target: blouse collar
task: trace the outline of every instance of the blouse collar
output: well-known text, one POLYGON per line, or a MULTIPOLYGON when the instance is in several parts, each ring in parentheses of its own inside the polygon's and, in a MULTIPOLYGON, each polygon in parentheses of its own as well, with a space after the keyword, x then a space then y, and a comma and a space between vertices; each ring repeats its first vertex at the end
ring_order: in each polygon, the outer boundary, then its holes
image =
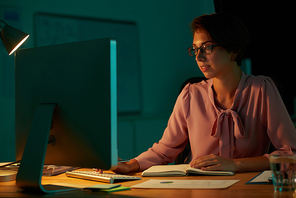
POLYGON ((246 79, 246 73, 242 72, 241 78, 238 86, 235 92, 234 101, 231 108, 226 110, 221 109, 215 106, 214 94, 212 86, 214 85, 212 79, 208 80, 209 84, 208 91, 210 100, 217 111, 217 115, 215 120, 212 126, 211 136, 216 137, 214 138, 219 138, 219 155, 226 158, 233 158, 233 154, 235 149, 234 140, 244 137, 245 132, 244 127, 239 116, 235 110, 235 109, 239 96, 242 92, 246 79))

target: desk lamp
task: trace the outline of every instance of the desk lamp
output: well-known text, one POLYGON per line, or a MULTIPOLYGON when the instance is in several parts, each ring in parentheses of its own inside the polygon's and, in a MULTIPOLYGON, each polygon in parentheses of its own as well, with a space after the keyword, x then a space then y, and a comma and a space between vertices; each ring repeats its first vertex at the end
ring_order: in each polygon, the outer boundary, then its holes
MULTIPOLYGON (((19 30, 8 25, 2 20, 0 18, 0 36, 3 43, 9 55, 10 55, 16 51, 26 40, 29 36, 29 35, 19 30)), ((14 168, 5 167, 5 166, 10 164, 4 163, 0 163, 0 182, 13 180, 16 178, 17 170, 14 168)))
POLYGON ((3 43, 9 55, 10 55, 16 51, 26 40, 29 36, 29 35, 15 28, 8 25, 2 20, 0 18, 0 36, 3 43))

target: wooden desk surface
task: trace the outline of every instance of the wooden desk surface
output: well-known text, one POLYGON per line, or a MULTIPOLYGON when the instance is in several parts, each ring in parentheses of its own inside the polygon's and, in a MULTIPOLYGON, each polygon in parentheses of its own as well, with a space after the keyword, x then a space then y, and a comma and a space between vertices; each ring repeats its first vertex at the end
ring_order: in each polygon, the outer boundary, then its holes
MULTIPOLYGON (((166 189, 134 189, 112 193, 96 192, 81 190, 65 192, 53 194, 37 194, 30 192, 26 192, 16 187, 15 181, 5 182, 0 182, 0 197, 70 197, 117 197, 121 198, 132 197, 150 197, 148 198, 157 197, 165 198, 180 197, 184 198, 191 197, 228 197, 249 197, 296 197, 296 195, 291 193, 287 194, 274 194, 273 187, 272 185, 246 185, 245 183, 260 173, 258 172, 251 172, 249 173, 238 173, 233 176, 198 176, 176 177, 168 177, 171 179, 175 179, 190 180, 194 179, 207 180, 240 180, 240 181, 227 189, 219 190, 196 190, 180 189, 176 190, 166 189)), ((42 184, 62 183, 81 184, 93 185, 100 184, 100 182, 96 182, 68 177, 63 174, 58 176, 48 177, 43 177, 42 184)), ((142 180, 122 182, 122 186, 128 187, 151 179, 164 179, 164 177, 143 177, 142 180)), ((140 176, 140 173, 130 174, 133 175, 140 176)))

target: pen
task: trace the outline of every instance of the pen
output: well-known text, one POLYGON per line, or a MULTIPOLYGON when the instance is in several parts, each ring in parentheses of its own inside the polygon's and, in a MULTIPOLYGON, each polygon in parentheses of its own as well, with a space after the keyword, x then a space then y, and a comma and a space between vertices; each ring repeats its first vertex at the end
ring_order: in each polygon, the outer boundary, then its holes
POLYGON ((129 162, 131 160, 127 159, 119 159, 118 162, 129 162))

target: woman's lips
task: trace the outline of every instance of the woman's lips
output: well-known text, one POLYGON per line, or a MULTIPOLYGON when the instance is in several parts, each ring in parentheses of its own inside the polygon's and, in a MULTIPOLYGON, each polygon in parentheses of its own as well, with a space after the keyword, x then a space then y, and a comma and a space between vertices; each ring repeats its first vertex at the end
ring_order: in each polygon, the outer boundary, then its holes
POLYGON ((207 71, 210 67, 209 65, 202 65, 204 66, 200 66, 200 70, 203 72, 207 71))

